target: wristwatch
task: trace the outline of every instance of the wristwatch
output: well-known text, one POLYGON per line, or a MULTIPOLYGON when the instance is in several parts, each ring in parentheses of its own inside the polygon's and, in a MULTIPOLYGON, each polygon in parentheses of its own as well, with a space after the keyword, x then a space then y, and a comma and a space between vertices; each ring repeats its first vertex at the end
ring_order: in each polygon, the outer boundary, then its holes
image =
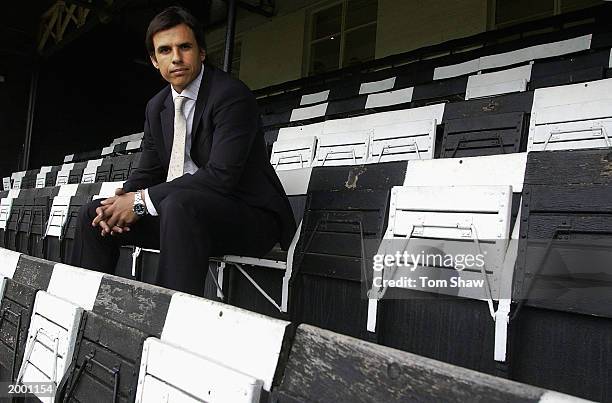
POLYGON ((142 197, 142 190, 141 192, 140 190, 135 192, 134 202, 133 209, 134 213, 139 217, 144 217, 147 213, 147 209, 142 197))

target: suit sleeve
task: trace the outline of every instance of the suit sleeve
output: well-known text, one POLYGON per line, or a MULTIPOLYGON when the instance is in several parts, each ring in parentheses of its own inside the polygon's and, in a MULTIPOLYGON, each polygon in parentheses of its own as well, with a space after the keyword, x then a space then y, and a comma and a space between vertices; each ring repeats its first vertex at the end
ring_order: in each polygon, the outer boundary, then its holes
POLYGON ((201 167, 193 174, 186 174, 169 182, 164 182, 149 188, 149 194, 155 207, 159 212, 159 205, 171 191, 182 189, 189 189, 196 190, 209 189, 222 194, 230 194, 236 189, 241 177, 253 143, 258 130, 259 117, 257 104, 255 98, 248 88, 239 82, 230 82, 228 88, 217 96, 211 98, 208 102, 213 102, 211 115, 213 128, 210 157, 205 166, 201 167))
POLYGON ((165 170, 160 161, 158 151, 149 126, 149 105, 147 105, 145 116, 144 132, 142 152, 138 167, 131 172, 129 177, 123 187, 125 191, 130 192, 147 188, 164 181, 165 170))

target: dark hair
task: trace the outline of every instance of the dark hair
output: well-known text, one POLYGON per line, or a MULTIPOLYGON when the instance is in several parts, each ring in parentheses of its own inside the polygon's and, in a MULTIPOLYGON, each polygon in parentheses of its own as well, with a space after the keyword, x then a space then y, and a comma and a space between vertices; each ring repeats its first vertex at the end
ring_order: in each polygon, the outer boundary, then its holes
POLYGON ((206 50, 204 31, 202 24, 190 13, 184 8, 176 6, 172 6, 167 8, 155 16, 151 21, 147 29, 145 43, 146 48, 149 55, 154 56, 155 52, 153 41, 153 36, 158 32, 169 29, 184 23, 193 31, 197 44, 201 49, 206 50))

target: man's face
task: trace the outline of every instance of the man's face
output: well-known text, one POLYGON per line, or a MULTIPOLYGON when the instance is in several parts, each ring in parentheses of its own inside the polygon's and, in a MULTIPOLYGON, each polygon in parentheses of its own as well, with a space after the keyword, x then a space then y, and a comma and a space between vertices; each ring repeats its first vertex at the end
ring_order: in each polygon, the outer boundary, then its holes
POLYGON ((192 30, 186 24, 181 24, 169 29, 156 33, 153 37, 153 42, 155 53, 151 58, 152 63, 160 72, 163 78, 171 84, 175 90, 179 93, 191 82, 197 77, 200 71, 201 65, 205 58, 205 54, 204 50, 199 48, 192 30))

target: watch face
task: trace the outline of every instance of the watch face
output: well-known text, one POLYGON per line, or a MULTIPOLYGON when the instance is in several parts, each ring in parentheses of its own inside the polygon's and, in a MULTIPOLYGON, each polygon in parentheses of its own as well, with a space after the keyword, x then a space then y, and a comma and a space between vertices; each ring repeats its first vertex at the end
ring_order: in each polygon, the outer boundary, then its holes
POLYGON ((138 204, 134 205, 134 213, 139 216, 141 216, 145 215, 146 211, 146 209, 144 205, 142 204, 138 204))

